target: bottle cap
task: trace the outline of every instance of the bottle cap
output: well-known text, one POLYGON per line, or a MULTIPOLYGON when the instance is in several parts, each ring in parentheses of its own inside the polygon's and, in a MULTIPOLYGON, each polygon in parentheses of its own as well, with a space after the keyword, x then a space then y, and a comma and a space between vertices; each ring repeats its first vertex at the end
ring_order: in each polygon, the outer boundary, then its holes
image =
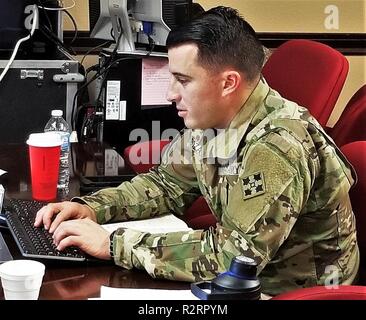
POLYGON ((63 111, 61 110, 52 110, 51 113, 52 116, 56 116, 61 117, 63 115, 63 111))
POLYGON ((261 295, 261 285, 256 273, 257 269, 257 265, 254 259, 244 256, 237 256, 232 259, 230 267, 228 271, 221 273, 211 281, 203 281, 191 284, 191 290, 194 295, 203 300, 259 300, 261 295))

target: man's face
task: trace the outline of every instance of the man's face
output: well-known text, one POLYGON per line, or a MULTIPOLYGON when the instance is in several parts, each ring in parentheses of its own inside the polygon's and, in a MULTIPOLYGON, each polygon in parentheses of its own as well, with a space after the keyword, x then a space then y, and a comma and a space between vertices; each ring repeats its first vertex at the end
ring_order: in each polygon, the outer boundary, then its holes
POLYGON ((169 88, 167 94, 167 100, 176 102, 178 115, 183 118, 187 128, 196 129, 221 128, 225 126, 227 122, 225 116, 225 107, 223 104, 222 92, 223 88, 223 79, 222 74, 210 72, 205 69, 197 63, 197 57, 198 49, 196 45, 192 44, 185 44, 169 49, 168 53, 169 61, 169 68, 172 75, 169 88))

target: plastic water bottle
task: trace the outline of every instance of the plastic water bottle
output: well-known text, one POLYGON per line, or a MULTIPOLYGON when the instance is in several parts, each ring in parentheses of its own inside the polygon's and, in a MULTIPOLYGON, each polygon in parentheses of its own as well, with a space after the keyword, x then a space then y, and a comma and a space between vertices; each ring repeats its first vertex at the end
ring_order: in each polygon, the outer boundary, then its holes
POLYGON ((70 130, 68 124, 63 117, 63 110, 52 110, 50 119, 45 126, 44 130, 45 132, 52 131, 57 132, 60 134, 62 141, 60 157, 60 163, 58 183, 57 187, 59 191, 63 191, 67 193, 69 190, 69 163, 70 141, 69 142, 70 134, 70 130))

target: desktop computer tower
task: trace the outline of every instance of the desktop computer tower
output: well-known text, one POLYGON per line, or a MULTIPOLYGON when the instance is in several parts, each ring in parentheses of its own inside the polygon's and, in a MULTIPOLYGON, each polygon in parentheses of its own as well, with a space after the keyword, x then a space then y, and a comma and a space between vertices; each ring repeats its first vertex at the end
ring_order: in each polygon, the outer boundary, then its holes
MULTIPOLYGON (((42 132, 46 123, 51 116, 51 109, 59 109, 63 110, 63 116, 71 126, 71 116, 73 99, 78 87, 78 82, 83 81, 83 76, 79 73, 79 62, 71 60, 15 60, 8 71, 0 85, 0 144, 15 143, 24 143, 30 133, 37 132, 42 132)), ((0 60, 0 74, 5 67, 8 61, 6 60, 0 60)))
MULTIPOLYGON (((165 138, 167 138, 166 134, 177 132, 184 127, 184 121, 177 115, 177 110, 174 105, 166 100, 166 91, 170 76, 168 73, 168 62, 166 54, 162 53, 156 53, 149 56, 138 54, 119 54, 113 59, 119 63, 112 63, 105 76, 100 79, 99 83, 101 84, 104 118, 101 128, 103 141, 116 148, 120 153, 126 147, 140 141, 153 140, 162 138, 161 134, 165 132, 165 138), (143 133, 136 142, 136 136, 139 136, 139 132, 143 133), (135 130, 136 134, 132 134, 135 130)), ((100 63, 103 64, 110 56, 106 53, 102 54, 100 63)))

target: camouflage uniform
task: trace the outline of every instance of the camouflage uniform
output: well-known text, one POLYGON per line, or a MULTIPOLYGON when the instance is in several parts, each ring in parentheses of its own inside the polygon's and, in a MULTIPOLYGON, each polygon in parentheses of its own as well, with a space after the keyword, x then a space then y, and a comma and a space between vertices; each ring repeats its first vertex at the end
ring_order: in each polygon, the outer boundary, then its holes
POLYGON ((171 143, 162 158, 162 164, 146 174, 141 174, 115 188, 109 188, 76 200, 87 204, 96 211, 99 223, 146 218, 170 212, 181 216, 197 197, 203 195, 218 220, 217 228, 160 234, 152 234, 119 228, 114 237, 114 258, 116 264, 129 269, 134 267, 144 269, 153 277, 187 281, 207 280, 228 269, 231 259, 238 255, 245 255, 256 259, 263 293, 274 295, 295 288, 334 283, 349 284, 356 279, 359 261, 359 254, 356 240, 355 221, 350 202, 348 192, 353 183, 352 169, 327 135, 306 109, 284 99, 261 79, 246 103, 233 120, 228 128, 210 136, 201 130, 186 130, 171 143))

